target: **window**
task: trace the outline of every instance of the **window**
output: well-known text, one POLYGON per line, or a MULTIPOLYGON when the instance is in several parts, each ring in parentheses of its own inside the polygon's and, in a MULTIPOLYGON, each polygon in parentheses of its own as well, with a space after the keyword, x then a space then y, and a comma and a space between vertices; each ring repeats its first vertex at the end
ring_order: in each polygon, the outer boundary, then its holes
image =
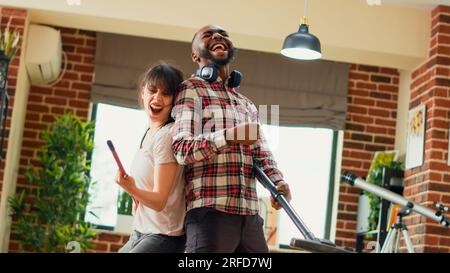
MULTIPOLYGON (((294 127, 278 127, 270 125, 263 125, 263 130, 279 168, 284 174, 285 181, 289 184, 292 195, 292 199, 291 204, 300 217, 317 238, 324 238, 327 223, 328 199, 330 188, 330 173, 333 145, 333 131, 329 129, 306 128, 294 127)), ((279 213, 277 226, 278 230, 277 234, 278 244, 289 245, 291 238, 303 238, 300 232, 292 221, 282 208, 279 213)), ((269 193, 262 185, 258 184, 258 194, 261 196, 269 196, 269 193)))
POLYGON ((89 213, 86 214, 86 221, 103 228, 111 229, 116 225, 117 213, 117 199, 120 187, 115 183, 114 179, 118 169, 113 157, 106 143, 107 139, 112 141, 120 158, 125 170, 129 170, 130 165, 147 127, 147 118, 144 111, 123 107, 100 103, 96 105, 95 121, 94 150, 91 158, 92 162, 91 176, 92 180, 95 184, 91 186, 90 190, 91 196, 91 202, 86 211, 92 211, 97 217, 89 213))

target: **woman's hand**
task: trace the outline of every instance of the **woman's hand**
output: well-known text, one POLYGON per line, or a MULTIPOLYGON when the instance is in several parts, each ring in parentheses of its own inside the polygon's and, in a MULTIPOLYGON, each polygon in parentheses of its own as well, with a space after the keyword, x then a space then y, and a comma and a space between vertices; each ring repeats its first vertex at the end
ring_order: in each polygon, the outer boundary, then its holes
POLYGON ((118 171, 115 179, 117 184, 124 190, 132 196, 133 196, 136 189, 136 186, 134 178, 126 175, 124 176, 121 175, 120 171, 118 171))

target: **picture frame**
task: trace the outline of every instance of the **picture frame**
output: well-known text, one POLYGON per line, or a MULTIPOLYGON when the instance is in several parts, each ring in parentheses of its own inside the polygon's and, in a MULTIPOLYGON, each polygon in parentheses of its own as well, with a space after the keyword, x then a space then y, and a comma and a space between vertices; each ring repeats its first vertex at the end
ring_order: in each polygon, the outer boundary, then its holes
POLYGON ((407 141, 406 153, 405 168, 408 169, 414 168, 423 165, 424 159, 425 132, 426 124, 426 105, 422 104, 410 110, 408 116, 407 141))

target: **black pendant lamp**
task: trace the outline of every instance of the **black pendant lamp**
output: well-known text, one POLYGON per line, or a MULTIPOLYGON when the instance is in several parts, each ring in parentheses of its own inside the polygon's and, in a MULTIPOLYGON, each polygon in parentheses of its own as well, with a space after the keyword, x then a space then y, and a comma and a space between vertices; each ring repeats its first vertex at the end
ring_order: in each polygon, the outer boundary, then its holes
POLYGON ((290 34, 284 41, 283 47, 281 51, 281 54, 287 57, 300 60, 313 60, 320 59, 322 55, 321 52, 321 47, 319 39, 315 36, 309 33, 309 30, 307 22, 306 12, 307 0, 305 0, 305 9, 304 7, 305 16, 303 16, 298 32, 290 34))

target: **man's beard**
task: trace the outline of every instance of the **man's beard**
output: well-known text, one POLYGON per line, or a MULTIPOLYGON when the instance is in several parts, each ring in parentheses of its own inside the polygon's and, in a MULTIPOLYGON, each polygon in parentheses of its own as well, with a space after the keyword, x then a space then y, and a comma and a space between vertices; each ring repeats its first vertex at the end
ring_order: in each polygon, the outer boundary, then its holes
POLYGON ((210 60, 215 66, 224 66, 230 63, 234 58, 236 49, 235 48, 231 48, 229 49, 228 50, 228 55, 226 59, 221 60, 217 60, 210 52, 210 51, 205 49, 200 51, 200 57, 204 59, 210 60))

